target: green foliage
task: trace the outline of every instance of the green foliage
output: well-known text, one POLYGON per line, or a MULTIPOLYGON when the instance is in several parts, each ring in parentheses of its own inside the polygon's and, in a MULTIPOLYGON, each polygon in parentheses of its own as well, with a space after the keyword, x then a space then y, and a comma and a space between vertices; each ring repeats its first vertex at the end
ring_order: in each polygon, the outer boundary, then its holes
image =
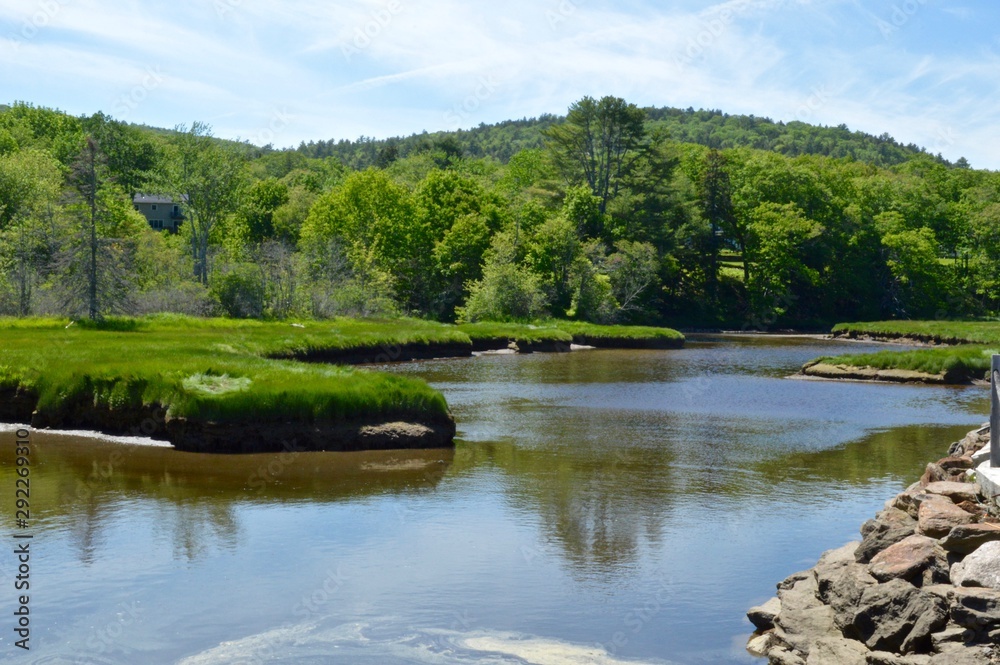
POLYGON ((469 296, 464 307, 457 308, 456 312, 459 320, 465 322, 492 321, 530 321, 544 314, 547 303, 542 290, 539 277, 529 269, 515 262, 501 258, 493 258, 484 265, 482 279, 468 285, 469 296))

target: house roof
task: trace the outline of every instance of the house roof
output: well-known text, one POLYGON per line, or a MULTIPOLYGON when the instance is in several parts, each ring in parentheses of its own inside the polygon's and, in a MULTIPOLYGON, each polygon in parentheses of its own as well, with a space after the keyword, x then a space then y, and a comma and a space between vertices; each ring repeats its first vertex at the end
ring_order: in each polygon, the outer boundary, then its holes
MULTIPOLYGON (((160 204, 173 204, 174 202, 172 197, 165 195, 156 195, 138 194, 134 196, 133 203, 137 204, 141 203, 160 204)), ((183 202, 187 202, 188 196, 184 194, 181 198, 183 202)))

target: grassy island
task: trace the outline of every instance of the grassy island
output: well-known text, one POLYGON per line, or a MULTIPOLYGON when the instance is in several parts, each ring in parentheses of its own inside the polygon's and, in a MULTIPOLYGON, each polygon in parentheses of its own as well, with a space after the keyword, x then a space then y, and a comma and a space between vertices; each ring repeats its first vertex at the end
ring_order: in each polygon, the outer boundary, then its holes
MULTIPOLYGON (((451 445, 456 428, 444 397, 421 380, 346 366, 365 362, 382 363, 420 358, 470 356, 475 346, 505 348, 511 341, 533 345, 572 342, 574 335, 551 325, 481 324, 454 326, 412 319, 307 321, 297 323, 195 318, 164 315, 135 319, 107 319, 99 324, 58 319, 0 320, 0 421, 32 423, 35 427, 90 428, 113 433, 141 433, 168 440, 181 450, 208 452, 260 452, 287 449, 297 450, 432 447, 451 445)), ((683 342, 683 337, 672 331, 645 333, 655 339, 660 335, 683 342)), ((642 335, 623 327, 622 335, 642 335)))
POLYGON ((831 333, 836 338, 882 341, 903 344, 928 344, 928 348, 900 351, 886 350, 873 353, 855 354, 819 358, 806 364, 802 370, 805 375, 820 378, 914 382, 956 385, 984 379, 988 376, 992 355, 1000 350, 1000 322, 976 321, 888 321, 880 322, 838 324, 831 333))

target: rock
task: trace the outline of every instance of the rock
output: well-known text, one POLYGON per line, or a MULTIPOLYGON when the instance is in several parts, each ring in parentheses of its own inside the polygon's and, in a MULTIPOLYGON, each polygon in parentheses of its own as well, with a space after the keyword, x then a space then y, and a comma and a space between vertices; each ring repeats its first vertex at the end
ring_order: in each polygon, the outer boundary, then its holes
POLYGON ((957 586, 982 587, 1000 589, 1000 542, 994 541, 983 545, 970 554, 961 562, 954 565, 951 570, 951 582, 957 586))
POLYGON ((942 496, 931 494, 928 499, 921 502, 918 511, 918 529, 919 533, 936 538, 944 537, 956 526, 972 523, 975 519, 973 515, 961 509, 948 499, 942 496))
POLYGON ((896 508, 881 511, 872 523, 862 542, 857 548, 854 554, 856 561, 860 563, 868 563, 875 555, 915 533, 917 524, 916 520, 907 513, 896 508))
POLYGON ((766 631, 773 628, 775 618, 781 610, 781 602, 779 598, 774 597, 762 605, 751 608, 747 613, 748 618, 758 631, 766 631))
POLYGON ((872 650, 887 651, 901 653, 928 652, 931 646, 930 634, 944 628, 948 619, 947 603, 933 594, 925 592, 900 579, 893 579, 888 582, 868 587, 862 595, 853 622, 845 632, 846 636, 860 639, 872 650))
POLYGON ((941 467, 937 464, 933 463, 928 463, 925 471, 920 480, 921 485, 925 486, 934 482, 945 481, 949 480, 949 474, 941 467))
POLYGON ((817 565, 815 572, 820 599, 834 610, 834 619, 837 626, 842 629, 851 623, 859 601, 866 588, 877 583, 870 574, 866 565, 857 563, 851 558, 822 566, 817 565))
POLYGON ((798 655, 792 651, 783 647, 778 647, 768 651, 769 665, 805 665, 805 661, 798 655))
POLYGON ((866 665, 866 655, 868 651, 862 643, 839 637, 837 638, 824 638, 817 641, 806 660, 806 665, 827 665, 835 663, 839 665, 866 665))
POLYGON ((779 591, 783 590, 790 589, 798 582, 805 579, 813 577, 813 573, 811 569, 794 573, 778 583, 777 587, 779 591))
POLYGON ((974 636, 974 632, 971 630, 953 623, 949 623, 944 629, 931 635, 932 644, 934 651, 943 651, 946 645, 955 644, 963 644, 974 636))
POLYGON ((818 584, 811 574, 810 576, 797 582, 789 589, 780 590, 778 595, 781 601, 781 610, 775 620, 777 637, 798 652, 808 655, 812 646, 817 640, 827 637, 841 637, 841 632, 836 626, 834 620, 834 610, 822 602, 818 597, 818 584))
POLYGON ((940 543, 947 551, 961 554, 968 554, 974 551, 987 542, 1000 541, 1000 525, 984 523, 955 526, 940 543))
POLYGON ((969 501, 976 502, 979 500, 980 490, 979 484, 960 482, 959 483, 942 481, 932 483, 924 488, 925 492, 944 496, 956 503, 963 501, 969 501))
POLYGON ((765 657, 774 646, 775 639, 773 633, 768 632, 763 634, 754 634, 748 642, 746 649, 752 655, 758 657, 765 657))
POLYGON ((937 462, 937 466, 946 471, 962 470, 962 471, 974 468, 974 465, 971 456, 952 456, 941 459, 937 462))
POLYGON ((893 545, 875 556, 868 567, 869 572, 877 581, 884 582, 894 579, 912 580, 922 575, 925 570, 936 568, 943 572, 948 569, 945 552, 933 538, 919 535, 912 535, 893 545))
POLYGON ((913 655, 903 656, 883 651, 874 651, 867 654, 867 665, 927 665, 930 661, 931 657, 928 655, 913 655))
POLYGON ((953 590, 951 608, 951 617, 955 624, 978 631, 984 628, 1000 625, 1000 590, 975 587, 961 587, 953 590))
POLYGON ((987 512, 986 507, 976 502, 969 501, 965 500, 955 504, 963 510, 973 515, 974 517, 979 518, 986 516, 987 512))
POLYGON ((983 462, 989 460, 991 457, 991 445, 987 445, 979 450, 973 453, 971 456, 974 464, 977 466, 983 462))
POLYGON ((929 662, 932 665, 987 665, 991 661, 987 650, 981 647, 964 648, 952 649, 933 656, 929 662))

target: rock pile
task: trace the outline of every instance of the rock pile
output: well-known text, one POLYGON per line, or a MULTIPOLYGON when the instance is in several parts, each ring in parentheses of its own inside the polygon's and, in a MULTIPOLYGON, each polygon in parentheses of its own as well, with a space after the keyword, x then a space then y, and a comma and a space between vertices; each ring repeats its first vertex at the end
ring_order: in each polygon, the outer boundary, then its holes
POLYGON ((778 596, 747 613, 757 630, 747 647, 753 654, 768 657, 770 665, 1000 665, 1000 521, 996 507, 970 478, 974 455, 990 441, 988 427, 974 431, 951 446, 948 457, 928 465, 922 479, 886 503, 883 510, 861 527, 862 540, 825 553, 813 568, 793 575, 778 584, 778 596))

